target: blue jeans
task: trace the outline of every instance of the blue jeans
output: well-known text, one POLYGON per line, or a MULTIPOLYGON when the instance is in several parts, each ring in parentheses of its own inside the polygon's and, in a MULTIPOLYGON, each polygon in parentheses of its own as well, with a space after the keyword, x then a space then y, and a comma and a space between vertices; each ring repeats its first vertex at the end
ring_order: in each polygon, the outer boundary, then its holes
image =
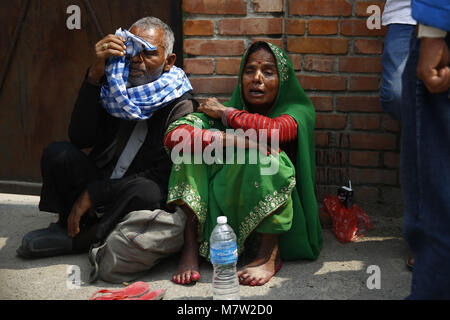
MULTIPOLYGON (((403 90, 408 89, 403 84, 402 77, 411 53, 411 39, 415 38, 415 26, 404 24, 390 24, 388 28, 384 41, 384 47, 382 57, 382 79, 380 91, 380 99, 382 109, 396 119, 400 119, 403 100, 403 90)), ((417 63, 417 59, 414 61, 417 63)))
POLYGON ((414 38, 411 41, 411 56, 406 65, 403 75, 403 85, 409 88, 403 91, 403 102, 401 113, 402 122, 401 179, 405 209, 403 223, 403 234, 414 255, 414 263, 410 299, 450 299, 450 100, 447 93, 437 94, 430 94, 421 82, 416 77, 416 65, 415 61, 419 46, 418 40, 414 38), (412 90, 416 94, 409 94, 412 90))

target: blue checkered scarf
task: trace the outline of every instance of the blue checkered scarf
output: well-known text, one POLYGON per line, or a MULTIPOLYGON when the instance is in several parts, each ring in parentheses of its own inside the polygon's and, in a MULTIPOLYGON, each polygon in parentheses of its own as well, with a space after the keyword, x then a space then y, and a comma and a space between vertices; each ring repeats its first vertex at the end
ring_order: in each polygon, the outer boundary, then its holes
POLYGON ((130 120, 142 120, 149 119, 154 112, 162 108, 192 89, 190 82, 183 70, 174 65, 168 72, 164 72, 157 80, 140 86, 127 88, 126 84, 128 79, 130 62, 132 58, 143 50, 150 51, 156 50, 156 47, 126 30, 119 28, 115 34, 125 39, 126 55, 119 57, 111 57, 106 64, 105 70, 107 81, 102 87, 100 97, 102 105, 105 107, 108 113, 115 117, 130 120), (129 58, 125 57, 129 54, 129 58))

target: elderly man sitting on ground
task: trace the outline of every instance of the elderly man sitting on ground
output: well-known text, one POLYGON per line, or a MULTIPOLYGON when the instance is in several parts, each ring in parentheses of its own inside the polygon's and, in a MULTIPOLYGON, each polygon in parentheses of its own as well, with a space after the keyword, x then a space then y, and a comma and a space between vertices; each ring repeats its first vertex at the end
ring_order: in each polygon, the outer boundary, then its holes
POLYGON ((33 231, 25 235, 17 254, 25 258, 36 258, 88 251, 91 245, 104 239, 125 215, 135 210, 147 210, 166 209, 167 187, 172 163, 163 146, 163 140, 166 129, 173 121, 194 111, 195 101, 192 97, 192 88, 184 71, 174 65, 177 56, 172 52, 174 37, 172 30, 158 18, 146 17, 134 23, 128 31, 120 29, 113 35, 107 36, 95 44, 95 59, 87 73, 77 97, 70 121, 69 130, 70 142, 53 142, 44 150, 41 161, 42 178, 43 182, 39 206, 39 210, 58 214, 59 220, 46 228, 33 231), (92 148, 88 155, 81 149, 92 148))

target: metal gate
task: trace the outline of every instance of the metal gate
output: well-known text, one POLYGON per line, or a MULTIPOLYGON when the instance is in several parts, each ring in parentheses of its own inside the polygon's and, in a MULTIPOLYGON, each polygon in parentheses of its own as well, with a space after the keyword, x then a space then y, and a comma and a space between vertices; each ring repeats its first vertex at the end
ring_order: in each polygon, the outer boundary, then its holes
MULTIPOLYGON (((177 65, 182 67, 182 17, 181 0, 147 0, 143 1, 117 0, 13 0, 0 2, 0 153, 0 192, 37 193, 26 187, 29 182, 40 183, 40 159, 43 148, 52 141, 68 140, 67 133, 70 116, 79 88, 88 68, 94 57, 94 45, 104 35, 114 32, 118 27, 127 28, 138 19, 145 16, 156 16, 171 26, 175 34, 175 43, 174 50, 177 55, 177 65), (78 10, 81 23, 78 28, 70 22, 78 16, 73 16, 78 10)), ((39 184, 30 184, 35 187, 39 184)))

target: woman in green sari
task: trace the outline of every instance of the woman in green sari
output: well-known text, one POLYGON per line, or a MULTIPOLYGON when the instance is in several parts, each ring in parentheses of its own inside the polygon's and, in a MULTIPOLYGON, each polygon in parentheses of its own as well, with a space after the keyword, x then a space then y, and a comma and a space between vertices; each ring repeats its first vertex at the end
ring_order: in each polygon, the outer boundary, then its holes
POLYGON ((238 255, 256 244, 256 255, 253 261, 238 271, 240 283, 246 285, 264 285, 280 269, 282 260, 307 259, 317 259, 322 246, 322 232, 318 216, 317 203, 314 191, 315 177, 315 162, 314 139, 315 109, 298 82, 292 64, 286 54, 275 45, 264 42, 255 42, 245 53, 241 62, 238 84, 230 100, 221 105, 216 98, 209 99, 200 105, 198 111, 174 122, 167 130, 165 144, 172 152, 173 167, 169 183, 168 204, 181 206, 188 217, 185 232, 185 243, 177 271, 173 278, 175 283, 186 284, 199 279, 199 255, 209 259, 209 238, 219 216, 225 215, 237 235, 238 255), (197 150, 192 147, 197 136, 203 151, 214 143, 225 146, 226 154, 214 162, 194 161, 197 150), (252 160, 250 150, 265 149, 269 161, 252 160), (258 139, 245 137, 229 130, 229 128, 246 130, 254 129, 258 139), (185 147, 183 157, 188 152, 192 161, 180 161, 181 157, 174 152, 181 144, 185 147), (267 148, 262 142, 265 134, 271 145, 279 141, 280 149, 267 148), (240 158, 229 148, 244 150, 244 156, 240 158))

